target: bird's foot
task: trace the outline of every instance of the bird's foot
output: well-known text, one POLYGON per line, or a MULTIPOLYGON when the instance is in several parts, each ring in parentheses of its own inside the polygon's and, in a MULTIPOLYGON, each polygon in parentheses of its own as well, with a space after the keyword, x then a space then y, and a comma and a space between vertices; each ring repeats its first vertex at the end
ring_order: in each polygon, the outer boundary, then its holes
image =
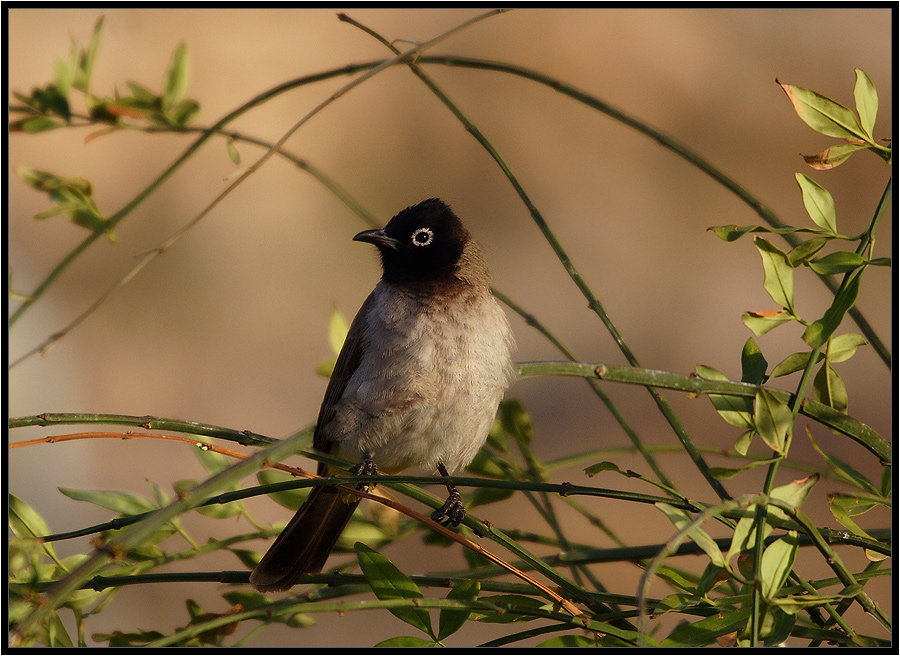
POLYGON ((466 515, 466 511, 463 505, 461 496, 458 491, 451 483, 449 478, 449 474, 443 463, 438 463, 438 469, 440 474, 446 478, 445 482, 449 495, 443 506, 439 509, 433 512, 431 516, 432 520, 443 526, 451 525, 458 526, 464 519, 466 515))
POLYGON ((450 525, 457 526, 463 521, 466 515, 466 510, 462 502, 461 496, 457 490, 454 488, 450 490, 450 494, 442 507, 432 513, 431 519, 441 525, 446 526, 450 525))
MULTIPOLYGON (((363 458, 355 467, 352 472, 354 476, 377 476, 379 473, 371 455, 367 453, 363 457, 363 458)), ((356 489, 363 492, 368 492, 370 484, 364 482, 356 485, 356 489)), ((374 483, 372 485, 374 488, 374 483)))

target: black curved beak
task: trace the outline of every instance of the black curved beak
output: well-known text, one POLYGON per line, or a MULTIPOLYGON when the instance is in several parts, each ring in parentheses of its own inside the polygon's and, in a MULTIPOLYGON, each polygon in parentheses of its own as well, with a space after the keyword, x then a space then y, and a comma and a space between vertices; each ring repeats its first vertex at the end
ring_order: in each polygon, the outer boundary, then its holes
POLYGON ((380 248, 382 247, 389 248, 393 250, 398 250, 401 242, 387 235, 383 229, 376 229, 363 231, 353 237, 353 241, 360 241, 370 243, 380 248))

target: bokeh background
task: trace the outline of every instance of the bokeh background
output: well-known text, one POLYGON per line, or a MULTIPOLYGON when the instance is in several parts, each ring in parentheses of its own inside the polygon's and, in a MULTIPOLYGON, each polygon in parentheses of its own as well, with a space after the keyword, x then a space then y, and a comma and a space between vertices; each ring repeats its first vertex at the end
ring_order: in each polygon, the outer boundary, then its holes
MULTIPOLYGON (((331 354, 325 330, 334 307, 350 319, 380 275, 375 253, 349 239, 365 225, 327 189, 293 166, 274 157, 181 240, 43 357, 35 357, 8 372, 9 413, 101 412, 183 418, 281 437, 314 421, 326 382, 314 372, 331 354)), ((885 9, 794 9, 520 9, 482 22, 443 42, 431 52, 502 61, 537 70, 594 95, 680 140, 743 185, 789 224, 809 225, 793 174, 804 171, 833 192, 841 231, 853 235, 866 228, 890 172, 880 159, 863 152, 832 172, 814 172, 800 159, 834 143, 801 123, 774 79, 815 90, 853 107, 854 66, 867 71, 881 98, 875 136, 892 136, 892 11, 885 9)), ((742 311, 775 309, 764 290, 760 259, 749 237, 728 245, 706 230, 710 225, 760 223, 751 208, 683 160, 627 127, 533 82, 497 73, 432 66, 426 70, 490 140, 520 180, 644 367, 687 374, 701 362, 739 379, 741 348, 751 333, 739 322, 742 311)), ((405 206, 435 195, 448 201, 486 249, 497 287, 536 316, 584 361, 626 364, 615 345, 547 245, 506 178, 487 154, 409 70, 398 65, 350 92, 304 126, 285 146, 332 177, 383 223, 405 206)), ((203 106, 197 122, 205 126, 260 92, 293 78, 386 55, 383 46, 327 9, 108 9, 93 81, 94 93, 111 95, 129 79, 159 90, 173 50, 183 41, 190 51, 190 95, 203 106)), ((45 196, 25 186, 14 173, 17 165, 91 179, 100 209, 112 215, 173 161, 194 137, 120 132, 85 141, 92 128, 8 136, 8 260, 17 292, 30 292, 87 233, 59 217, 38 223, 30 217, 48 208, 45 196)), ((237 168, 214 139, 117 227, 118 242, 97 240, 9 332, 11 361, 71 321, 135 264, 134 255, 159 244, 210 203, 237 168)), ((16 450, 8 456, 9 490, 42 512, 56 532, 107 520, 109 513, 60 496, 57 486, 148 492, 147 479, 163 484, 203 475, 197 460, 183 447, 151 442, 84 441, 16 450)), ((581 380, 528 379, 511 388, 534 417, 536 451, 546 459, 630 442, 581 380)), ((54 59, 68 55, 71 40, 85 45, 101 10, 17 8, 8 11, 8 89, 27 92, 52 80, 54 59)), ((187 623, 183 598, 196 597, 210 612, 227 610, 214 585, 126 588, 111 608, 90 622, 89 631, 174 628, 187 623)), ((322 617, 301 635, 276 627, 256 637, 250 645, 367 646, 409 630, 387 613, 322 617)), ((887 437, 893 434, 891 376, 870 348, 837 367, 850 392, 850 413, 887 437)), ((472 9, 352 9, 350 15, 390 39, 425 41, 479 12, 472 9)), ((271 141, 349 80, 338 78, 288 92, 235 121, 234 129, 271 141)), ((585 501, 632 545, 662 542, 674 529, 659 512, 618 503, 585 501)), ((649 445, 678 443, 643 389, 608 384, 605 388, 649 445)), ((706 400, 666 394, 698 444, 728 448, 740 431, 721 422, 706 400)), ((867 271, 858 305, 885 341, 894 335, 890 269, 867 271)), ((462 556, 424 547, 416 537, 384 551, 408 573, 463 568, 462 556)), ((813 425, 818 443, 876 478, 880 465, 857 444, 813 425)), ((664 457, 664 467, 683 489, 704 502, 715 498, 684 455, 664 457)), ((484 518, 534 531, 543 528, 525 501, 516 499, 480 512, 484 518)), ((549 343, 511 312, 521 360, 561 359, 549 343)), ((816 319, 829 302, 828 291, 806 271, 796 272, 800 314, 816 319)), ((804 347, 793 325, 757 339, 771 366, 804 347)), ((620 564, 596 569, 610 591, 634 595, 640 569, 620 564)), ((570 512, 560 511, 574 540, 612 547, 610 540, 570 512)), ((837 527, 823 499, 840 484, 823 481, 808 509, 819 525, 837 527)), ((451 638, 451 646, 475 645, 505 631, 485 625, 451 638)), ((194 536, 229 534, 227 522, 185 518, 194 536)), ((259 521, 284 521, 290 513, 265 499, 252 506, 259 521)), ((892 213, 881 221, 876 256, 892 256, 892 213)), ((801 463, 822 465, 799 430, 792 455, 801 463)), ((735 494, 759 489, 762 478, 750 473, 725 485, 735 494)), ((597 484, 654 493, 652 489, 607 473, 597 484)), ((555 473, 554 480, 585 483, 584 463, 555 473)), ((240 569, 236 559, 191 563, 194 569, 240 569)), ((605 458, 648 474, 644 461, 619 454, 605 458)), ((889 582, 885 578, 868 588, 890 609, 889 582)), ((15 441, 72 430, 15 430, 15 441)), ((808 577, 830 575, 810 551, 808 577)), ((857 572, 865 563, 854 549, 842 552, 857 572)), ((243 167, 263 152, 242 145, 243 167)), ((880 635, 872 622, 856 616, 860 629, 880 635)), ((870 524, 885 527, 891 517, 872 513, 870 524)), ((60 547, 64 554, 85 549, 85 541, 60 547)), ((799 476, 782 467, 778 484, 799 476)))

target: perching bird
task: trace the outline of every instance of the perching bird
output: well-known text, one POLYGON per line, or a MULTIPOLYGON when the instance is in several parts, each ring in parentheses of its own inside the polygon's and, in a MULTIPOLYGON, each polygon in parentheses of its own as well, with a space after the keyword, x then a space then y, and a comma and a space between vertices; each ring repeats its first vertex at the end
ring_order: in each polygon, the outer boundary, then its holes
MULTIPOLYGON (((429 199, 401 211, 383 229, 363 231, 352 238, 378 247, 384 274, 353 320, 325 393, 314 436, 314 448, 357 464, 354 474, 397 473, 411 466, 438 471, 444 476, 469 464, 484 443, 503 393, 516 377, 511 356, 515 342, 505 314, 491 294, 489 274, 482 251, 447 204, 437 199, 429 199)), ((332 486, 314 487, 305 502, 251 574, 251 584, 260 591, 286 590, 293 586, 303 573, 319 573, 360 499, 332 486)), ((442 524, 458 525, 466 515, 459 492, 448 484, 449 498, 431 517, 442 524)), ((320 463, 317 474, 324 476, 346 473, 320 463)))

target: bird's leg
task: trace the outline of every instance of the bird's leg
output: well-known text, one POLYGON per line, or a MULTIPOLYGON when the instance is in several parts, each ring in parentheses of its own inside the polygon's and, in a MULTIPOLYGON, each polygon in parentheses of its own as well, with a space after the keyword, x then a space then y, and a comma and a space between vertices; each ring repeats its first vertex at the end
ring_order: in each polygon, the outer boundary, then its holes
POLYGON ((438 471, 445 478, 444 482, 448 491, 449 495, 442 508, 433 512, 431 516, 432 520, 444 526, 451 524, 456 527, 462 522, 466 515, 466 511, 462 503, 461 495, 450 481, 448 472, 443 463, 438 463, 438 471))
MULTIPOLYGON (((377 476, 379 473, 370 453, 366 453, 361 460, 352 471, 353 475, 358 476, 377 476)), ((369 483, 359 483, 356 487, 357 490, 364 492, 368 492, 369 488, 369 483)), ((374 488, 374 483, 372 485, 374 488)))

